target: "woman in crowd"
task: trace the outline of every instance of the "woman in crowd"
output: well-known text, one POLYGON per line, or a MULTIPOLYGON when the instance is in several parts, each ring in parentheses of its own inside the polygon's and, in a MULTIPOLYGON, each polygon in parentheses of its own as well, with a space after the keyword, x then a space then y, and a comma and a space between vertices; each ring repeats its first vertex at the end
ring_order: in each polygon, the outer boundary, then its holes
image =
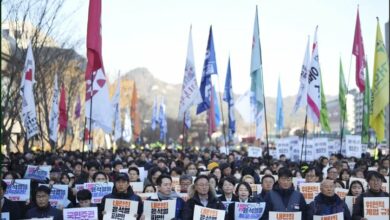
POLYGON ((238 201, 238 197, 237 196, 233 194, 236 183, 235 179, 232 177, 226 177, 222 178, 220 183, 220 187, 222 190, 222 195, 219 199, 223 202, 231 202, 238 201))
POLYGON ((347 195, 350 196, 358 196, 363 193, 364 193, 364 190, 363 185, 360 181, 356 180, 354 181, 352 181, 349 187, 349 190, 347 195))

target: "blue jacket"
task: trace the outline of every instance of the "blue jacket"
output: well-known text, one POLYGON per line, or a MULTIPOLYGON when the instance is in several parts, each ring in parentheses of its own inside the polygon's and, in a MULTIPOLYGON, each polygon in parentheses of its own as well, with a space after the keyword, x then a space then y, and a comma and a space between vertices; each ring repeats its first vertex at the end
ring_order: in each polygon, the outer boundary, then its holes
POLYGON ((335 214, 341 212, 345 213, 344 214, 344 220, 351 220, 351 215, 349 210, 345 202, 342 200, 340 198, 337 194, 331 197, 325 196, 324 194, 320 193, 315 197, 313 201, 309 204, 308 215, 307 215, 309 220, 313 219, 313 215, 326 215, 335 214))
MULTIPOLYGON (((176 207, 175 216, 175 220, 182 220, 182 213, 185 203, 183 199, 179 197, 175 197, 177 198, 171 198, 173 199, 171 200, 176 199, 176 207)), ((149 201, 158 201, 167 200, 169 199, 165 199, 158 197, 159 198, 154 198, 150 197, 146 199, 149 201)))
POLYGON ((62 211, 53 207, 50 206, 50 203, 47 207, 42 209, 43 208, 36 207, 29 209, 26 214, 26 218, 30 219, 31 218, 42 218, 53 217, 53 220, 62 220, 63 218, 62 211))

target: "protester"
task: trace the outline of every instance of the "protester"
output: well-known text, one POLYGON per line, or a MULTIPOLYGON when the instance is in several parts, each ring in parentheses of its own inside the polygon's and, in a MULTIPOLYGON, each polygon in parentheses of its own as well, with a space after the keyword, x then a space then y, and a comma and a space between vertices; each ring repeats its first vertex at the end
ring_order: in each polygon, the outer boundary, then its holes
POLYGON ((189 193, 189 199, 186 203, 183 210, 183 217, 182 215, 183 220, 193 220, 194 211, 195 205, 197 205, 209 208, 216 209, 224 210, 225 208, 222 202, 217 198, 213 188, 210 186, 208 177, 205 175, 200 175, 195 179, 194 183, 191 187, 189 193))
POLYGON ((347 195, 350 196, 358 196, 365 192, 364 191, 363 185, 360 180, 355 180, 350 183, 349 190, 347 195))
POLYGON ((181 176, 180 176, 179 180, 180 184, 180 192, 182 193, 186 193, 188 192, 188 188, 191 186, 192 182, 193 181, 192 176, 190 176, 186 174, 185 174, 181 176))
POLYGON ((316 168, 317 167, 312 166, 308 168, 305 173, 305 181, 308 183, 317 182, 321 182, 322 180, 322 174, 321 170, 316 168))
POLYGON ((139 169, 136 167, 129 167, 128 169, 128 173, 130 182, 140 182, 141 180, 139 179, 140 173, 139 169))
POLYGON ((335 190, 336 186, 334 181, 327 179, 322 181, 320 188, 321 192, 314 198, 314 201, 309 204, 307 215, 309 220, 313 220, 313 215, 317 215, 321 216, 334 214, 342 212, 344 216, 344 220, 350 220, 351 216, 350 212, 347 206, 343 200, 341 200, 339 196, 335 194, 335 190))
POLYGON ((156 187, 153 185, 149 184, 145 186, 143 190, 143 193, 156 193, 156 187))
POLYGON ((0 213, 8 212, 10 217, 10 219, 21 219, 21 215, 20 208, 17 202, 14 202, 10 200, 5 197, 4 196, 5 193, 7 188, 7 184, 2 180, 1 182, 0 195, 0 213))
POLYGON ((172 200, 176 200, 175 217, 176 220, 180 220, 182 216, 182 211, 184 207, 185 203, 183 199, 180 198, 178 194, 174 191, 172 191, 172 179, 169 175, 163 174, 162 174, 156 180, 158 188, 158 191, 156 196, 149 197, 147 200, 154 201, 172 200))
POLYGON ((275 185, 275 180, 273 176, 271 175, 264 175, 261 180, 261 182, 262 190, 260 194, 258 194, 259 200, 264 200, 265 197, 268 192, 272 190, 274 183, 275 185))
POLYGON ((382 186, 382 182, 384 181, 384 177, 379 173, 375 171, 370 171, 367 175, 367 181, 369 186, 368 190, 357 197, 356 202, 353 206, 353 212, 352 219, 355 220, 365 220, 364 215, 363 202, 363 198, 370 197, 389 197, 389 195, 387 192, 383 192, 381 188, 382 186))
POLYGON ((92 195, 90 191, 86 189, 83 189, 77 192, 77 199, 79 203, 78 202, 78 207, 84 208, 87 207, 91 207, 91 203, 92 195))
POLYGON ((218 198, 222 201, 227 202, 231 202, 238 201, 238 197, 237 196, 233 194, 236 183, 235 179, 232 177, 225 177, 221 179, 220 187, 222 190, 222 195, 218 198))
POLYGON ((108 178, 105 173, 101 171, 96 171, 98 172, 94 173, 93 178, 92 176, 93 182, 102 183, 106 183, 108 182, 108 178))
POLYGON ((50 188, 44 185, 40 185, 36 190, 35 195, 35 201, 36 207, 29 209, 26 214, 26 218, 48 218, 52 217, 53 219, 54 220, 61 220, 63 219, 61 211, 51 206, 49 202, 50 192, 51 192, 50 188))

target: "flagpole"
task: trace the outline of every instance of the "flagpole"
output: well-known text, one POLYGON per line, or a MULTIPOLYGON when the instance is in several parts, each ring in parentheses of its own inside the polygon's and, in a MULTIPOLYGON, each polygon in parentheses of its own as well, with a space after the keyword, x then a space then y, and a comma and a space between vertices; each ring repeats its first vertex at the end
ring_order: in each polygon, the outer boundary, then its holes
MULTIPOLYGON (((307 105, 306 107, 305 119, 304 126, 304 130, 302 140, 301 154, 300 161, 300 165, 302 165, 303 150, 305 145, 304 144, 306 139, 307 141, 307 132, 306 134, 307 126, 307 105)), ((305 148, 305 161, 306 159, 306 146, 305 148)))
POLYGON ((38 103, 38 108, 39 124, 40 129, 41 133, 40 131, 41 135, 40 133, 41 139, 41 143, 42 153, 44 153, 44 149, 43 138, 42 121, 41 120, 41 112, 39 104, 38 103))

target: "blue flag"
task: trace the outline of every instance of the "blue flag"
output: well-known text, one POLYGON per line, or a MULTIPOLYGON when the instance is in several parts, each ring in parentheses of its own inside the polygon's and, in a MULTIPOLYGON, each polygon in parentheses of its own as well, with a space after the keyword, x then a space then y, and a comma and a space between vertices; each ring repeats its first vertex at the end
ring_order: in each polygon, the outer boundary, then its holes
POLYGON ((276 118, 276 131, 279 132, 284 128, 284 121, 283 104, 281 88, 280 78, 279 77, 278 83, 277 100, 276 118))
POLYGON ((167 133, 167 129, 166 112, 166 107, 164 103, 164 98, 162 98, 162 100, 160 104, 159 113, 159 118, 158 116, 159 121, 160 131, 160 140, 165 140, 165 138, 167 133))
POLYGON ((229 140, 232 140, 235 132, 235 125, 234 106, 234 100, 232 86, 231 77, 230 58, 229 56, 227 71, 225 82, 224 93, 223 100, 228 103, 228 117, 229 121, 228 134, 229 140))
POLYGON ((155 97, 153 107, 152 117, 151 122, 151 126, 152 130, 155 130, 156 126, 156 122, 157 124, 159 121, 158 116, 157 101, 157 97, 155 97))
POLYGON ((208 42, 203 69, 201 82, 200 87, 200 91, 202 99, 202 101, 197 107, 197 114, 199 114, 209 109, 210 107, 210 97, 212 84, 211 83, 211 75, 213 74, 217 74, 217 69, 215 53, 214 46, 212 31, 212 27, 210 25, 210 29, 208 42))
POLYGON ((213 100, 214 104, 215 118, 215 123, 216 127, 220 127, 219 126, 221 122, 221 115, 218 101, 218 97, 214 86, 213 87, 213 95, 214 99, 213 100))

